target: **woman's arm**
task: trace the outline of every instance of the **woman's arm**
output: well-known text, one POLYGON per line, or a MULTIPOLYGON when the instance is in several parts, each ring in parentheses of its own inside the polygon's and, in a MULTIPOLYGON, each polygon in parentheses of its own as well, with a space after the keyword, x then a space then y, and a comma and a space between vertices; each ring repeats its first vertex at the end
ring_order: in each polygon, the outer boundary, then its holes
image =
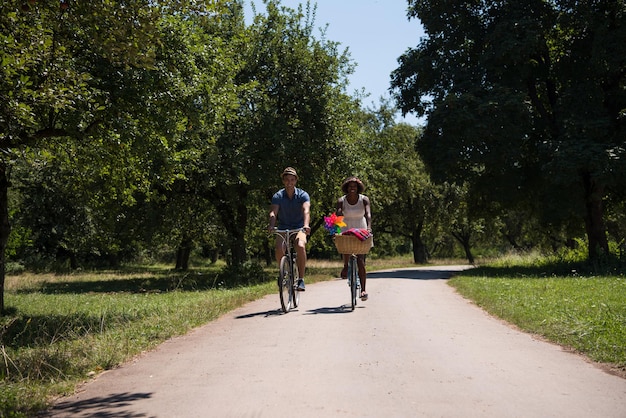
POLYGON ((369 199, 367 196, 363 195, 363 200, 365 211, 365 217, 368 231, 372 232, 371 221, 371 207, 369 199))
POLYGON ((343 216, 343 197, 340 197, 337 202, 336 211, 337 216, 343 216))

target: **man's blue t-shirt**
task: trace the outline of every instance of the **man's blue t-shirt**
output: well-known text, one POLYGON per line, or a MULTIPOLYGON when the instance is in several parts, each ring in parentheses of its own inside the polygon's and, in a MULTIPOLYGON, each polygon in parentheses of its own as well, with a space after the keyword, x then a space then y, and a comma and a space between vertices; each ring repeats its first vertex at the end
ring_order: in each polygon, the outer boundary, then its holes
POLYGON ((275 193, 272 198, 272 205, 279 205, 278 218, 278 229, 296 229, 304 227, 304 216, 302 206, 304 202, 309 202, 310 198, 308 193, 301 189, 295 188, 294 196, 290 199, 284 189, 282 189, 275 193))

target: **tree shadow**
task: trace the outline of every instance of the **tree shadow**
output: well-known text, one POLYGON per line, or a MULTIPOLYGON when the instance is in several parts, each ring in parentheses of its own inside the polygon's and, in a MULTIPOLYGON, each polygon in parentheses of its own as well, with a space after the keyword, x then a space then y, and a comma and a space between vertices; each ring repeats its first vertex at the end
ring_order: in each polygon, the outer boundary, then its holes
MULTIPOLYGON (((11 348, 47 346, 55 342, 80 338, 84 336, 103 331, 106 327, 107 319, 100 316, 77 313, 69 315, 41 315, 17 316, 10 318, 6 318, 4 324, 0 323, 0 344, 11 348)), ((64 370, 59 363, 52 369, 64 370)), ((60 358, 64 358, 61 353, 60 358)), ((53 361, 49 358, 48 362, 53 361)))
POLYGON ((370 272, 367 273, 367 279, 386 279, 390 278, 397 279, 426 280, 446 280, 461 272, 457 270, 447 270, 444 268, 439 269, 402 269, 382 271, 370 272))
POLYGON ((39 416, 48 417, 53 416, 53 414, 67 416, 99 417, 100 418, 127 418, 150 417, 146 414, 123 409, 132 405, 134 401, 152 398, 152 393, 120 393, 102 397, 95 397, 78 401, 73 401, 69 400, 58 403, 47 413, 39 416))
POLYGON ((110 280, 87 280, 75 281, 47 282, 36 288, 22 289, 16 292, 24 294, 36 292, 47 294, 74 294, 97 293, 154 293, 167 292, 176 290, 181 291, 197 291, 214 289, 217 285, 215 275, 209 274, 190 274, 188 275, 156 275, 140 278, 132 278, 122 279, 118 277, 110 280))
POLYGON ((599 274, 606 275, 624 275, 624 268, 614 264, 603 266, 588 262, 576 262, 554 261, 556 262, 539 263, 531 265, 491 266, 479 266, 470 270, 458 272, 458 275, 480 276, 492 278, 535 278, 539 279, 547 277, 588 277, 595 276, 599 274))

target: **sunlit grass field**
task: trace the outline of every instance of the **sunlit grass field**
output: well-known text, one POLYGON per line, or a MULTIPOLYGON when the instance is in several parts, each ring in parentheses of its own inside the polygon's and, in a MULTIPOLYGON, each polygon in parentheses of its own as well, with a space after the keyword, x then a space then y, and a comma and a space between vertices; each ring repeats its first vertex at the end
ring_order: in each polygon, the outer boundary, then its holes
MULTIPOLYGON (((223 264, 197 266, 187 272, 174 271, 168 266, 129 266, 117 271, 76 272, 69 274, 24 274, 6 277, 5 298, 9 313, 0 319, 0 416, 33 416, 47 407, 54 397, 71 394, 77 384, 102 371, 113 368, 172 337, 183 334, 248 302, 276 292, 275 281, 246 286, 221 287, 217 274, 223 264)), ((461 273, 449 281, 459 292, 490 312, 528 331, 576 350, 618 371, 626 368, 626 279, 622 276, 601 277, 576 274, 554 275, 526 266, 492 264, 461 273)), ((342 265, 339 261, 309 260, 307 284, 337 278, 342 265)), ((380 260, 368 259, 369 271, 392 268, 415 267, 410 258, 380 260)), ((265 269, 271 278, 277 275, 275 265, 265 269)), ((456 260, 445 260, 436 264, 453 264, 456 260)))

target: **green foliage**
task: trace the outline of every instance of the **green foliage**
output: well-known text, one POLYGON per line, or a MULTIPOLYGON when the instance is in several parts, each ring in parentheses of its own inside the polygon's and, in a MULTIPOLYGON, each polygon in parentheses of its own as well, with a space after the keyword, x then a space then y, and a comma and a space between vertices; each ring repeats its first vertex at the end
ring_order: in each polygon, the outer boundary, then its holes
POLYGON ((625 123, 622 109, 626 109, 624 51, 615 49, 626 41, 624 0, 612 2, 484 2, 480 4, 469 1, 410 2, 409 15, 420 19, 428 36, 400 58, 400 65, 393 75, 392 86, 396 89, 398 101, 404 112, 414 111, 428 117, 428 124, 418 145, 420 154, 435 180, 469 184, 471 199, 497 202, 502 210, 521 208, 532 217, 554 230, 584 228, 589 242, 589 257, 593 258, 608 251, 602 208, 624 186, 625 172, 623 143, 625 123))
POLYGON ((272 194, 281 187, 279 175, 285 165, 297 167, 300 179, 299 186, 314 196, 314 212, 324 200, 318 192, 330 189, 329 171, 338 155, 338 140, 344 138, 343 126, 349 126, 349 112, 357 108, 356 103, 341 90, 350 67, 347 57, 337 51, 335 43, 313 37, 314 16, 308 9, 307 14, 280 6, 279 2, 269 1, 264 14, 256 14, 252 24, 243 31, 246 42, 239 45, 239 60, 242 66, 236 69, 233 75, 236 84, 243 87, 238 96, 238 107, 217 138, 214 158, 207 160, 207 171, 215 174, 207 192, 215 206, 220 221, 226 231, 229 262, 235 264, 244 262, 248 257, 245 241, 251 207, 268 204, 272 194))
POLYGON ((15 181, 10 197, 16 206, 11 212, 13 257, 36 267, 68 264, 72 268, 105 262, 113 265, 141 254, 208 244, 236 263, 246 261, 247 241, 257 233, 248 233, 248 212, 258 221, 258 208, 265 207, 284 163, 298 166, 304 187, 316 196, 314 207, 324 207, 343 173, 336 176, 342 140, 356 130, 351 117, 359 104, 344 93, 346 75, 353 70, 347 54, 338 51, 337 44, 324 38, 314 38, 314 12, 308 4, 306 13, 281 7, 278 2, 268 2, 266 15, 255 15, 254 23, 246 28, 240 3, 148 2, 133 0, 120 12, 115 2, 77 3, 61 10, 57 3, 3 4, 3 92, 7 92, 0 130, 15 181))

